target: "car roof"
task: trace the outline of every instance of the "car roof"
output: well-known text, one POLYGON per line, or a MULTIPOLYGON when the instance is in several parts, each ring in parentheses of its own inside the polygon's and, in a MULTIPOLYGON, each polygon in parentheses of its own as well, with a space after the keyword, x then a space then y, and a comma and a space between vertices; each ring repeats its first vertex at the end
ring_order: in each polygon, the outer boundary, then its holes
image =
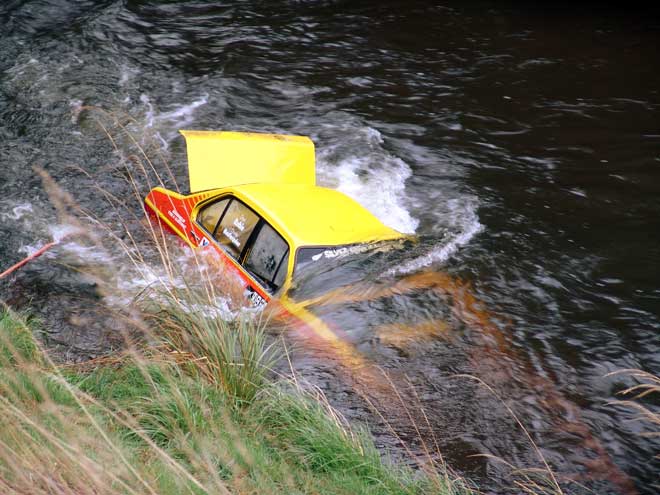
POLYGON ((401 233, 385 225, 359 203, 339 191, 314 185, 300 184, 284 184, 257 183, 229 187, 222 191, 232 191, 240 199, 253 208, 292 242, 294 249, 305 246, 334 246, 381 241, 404 237, 401 233))

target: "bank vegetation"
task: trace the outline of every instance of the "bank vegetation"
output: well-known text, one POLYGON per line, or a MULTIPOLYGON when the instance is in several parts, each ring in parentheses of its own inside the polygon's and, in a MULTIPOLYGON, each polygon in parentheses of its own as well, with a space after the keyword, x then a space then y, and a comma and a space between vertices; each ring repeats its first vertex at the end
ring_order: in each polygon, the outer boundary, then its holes
POLYGON ((77 365, 55 365, 33 335, 39 331, 40 322, 4 307, 0 312, 0 491, 7 494, 246 494, 250 493, 397 494, 425 494, 454 495, 471 493, 464 482, 447 471, 444 466, 433 465, 423 470, 401 466, 380 455, 366 429, 350 424, 329 405, 323 394, 290 378, 279 377, 270 370, 279 352, 258 321, 238 318, 233 321, 198 316, 171 300, 153 305, 142 315, 151 335, 117 355, 77 365))

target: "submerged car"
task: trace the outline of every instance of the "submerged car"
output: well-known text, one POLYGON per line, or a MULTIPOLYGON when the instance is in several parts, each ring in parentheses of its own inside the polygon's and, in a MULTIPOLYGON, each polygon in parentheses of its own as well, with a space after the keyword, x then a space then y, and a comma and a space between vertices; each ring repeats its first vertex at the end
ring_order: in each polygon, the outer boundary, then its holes
POLYGON ((373 243, 407 238, 404 234, 386 226, 365 208, 342 192, 316 185, 314 144, 308 137, 300 136, 216 131, 180 131, 186 141, 189 166, 190 195, 184 195, 159 187, 153 188, 145 199, 146 209, 193 248, 214 249, 228 268, 237 275, 247 298, 255 306, 262 306, 274 297, 286 294, 296 276, 308 264, 368 249, 373 243))

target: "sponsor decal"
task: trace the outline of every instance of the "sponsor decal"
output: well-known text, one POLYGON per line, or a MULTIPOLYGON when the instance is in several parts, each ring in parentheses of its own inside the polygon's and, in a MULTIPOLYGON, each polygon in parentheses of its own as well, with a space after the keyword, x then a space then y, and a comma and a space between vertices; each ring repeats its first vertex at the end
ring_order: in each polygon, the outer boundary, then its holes
POLYGON ((236 226, 242 233, 245 229, 245 220, 242 216, 241 218, 237 218, 233 221, 233 225, 236 226))
POLYGON ((266 305, 267 301, 258 293, 252 287, 248 286, 246 292, 246 296, 253 306, 253 307, 258 308, 266 305))
POLYGON ((168 215, 182 228, 185 230, 186 228, 186 223, 185 219, 175 210, 173 209, 168 211, 168 215))
POLYGON ((347 256, 347 255, 363 253, 373 248, 367 244, 362 245, 358 245, 325 250, 311 257, 313 261, 317 261, 321 259, 321 258, 330 259, 347 256))
POLYGON ((198 244, 198 247, 205 247, 209 245, 209 241, 206 237, 202 237, 198 244))
POLYGON ((222 232, 236 247, 240 248, 241 244, 240 242, 234 233, 227 228, 224 228, 222 232))

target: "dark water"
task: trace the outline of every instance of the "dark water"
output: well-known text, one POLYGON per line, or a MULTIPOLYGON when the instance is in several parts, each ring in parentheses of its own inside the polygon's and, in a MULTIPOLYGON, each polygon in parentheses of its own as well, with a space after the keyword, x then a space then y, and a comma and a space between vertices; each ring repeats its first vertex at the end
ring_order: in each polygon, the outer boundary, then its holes
MULTIPOLYGON (((642 435, 651 425, 633 421, 631 410, 607 405, 632 379, 604 375, 628 367, 660 374, 660 24, 656 10, 554 4, 535 8, 519 3, 473 2, 182 2, 19 0, 2 2, 0 17, 0 271, 60 233, 63 212, 92 217, 110 228, 98 236, 126 242, 131 231, 144 252, 149 250, 131 177, 136 177, 138 196, 152 185, 153 174, 141 174, 130 155, 140 153, 112 119, 118 117, 159 168, 166 159, 177 181, 185 184, 186 167, 178 128, 272 131, 310 135, 317 145, 319 181, 355 197, 389 225, 421 236, 421 242, 408 250, 362 259, 352 300, 310 307, 345 330, 347 340, 400 383, 411 383, 429 419, 421 437, 435 438, 451 465, 480 482, 507 484, 507 472, 497 463, 472 454, 496 455, 520 467, 539 467, 540 460, 504 404, 514 410, 559 476, 574 477, 597 493, 653 493, 658 480, 658 442, 642 435), (55 207, 33 165, 46 170, 81 209, 55 207), (504 403, 470 379, 455 376, 466 372, 491 384, 504 403), (96 121, 108 123, 116 149, 96 121), (362 300, 369 291, 381 291, 378 298, 362 300), (387 287, 407 287, 386 295, 387 287)), ((51 343, 74 358, 98 355, 114 343, 112 332, 93 306, 120 306, 157 277, 148 261, 69 242, 2 283, 0 295, 17 305, 30 304, 46 319, 51 343), (102 295, 90 273, 117 287, 119 296, 102 295)), ((300 353, 294 362, 349 417, 367 421, 365 404, 323 362, 300 353)), ((403 440, 420 450, 419 436, 401 426, 403 440)), ((353 268, 349 264, 323 276, 341 279, 353 268)), ((385 436, 374 422, 380 445, 397 447, 385 436)))

